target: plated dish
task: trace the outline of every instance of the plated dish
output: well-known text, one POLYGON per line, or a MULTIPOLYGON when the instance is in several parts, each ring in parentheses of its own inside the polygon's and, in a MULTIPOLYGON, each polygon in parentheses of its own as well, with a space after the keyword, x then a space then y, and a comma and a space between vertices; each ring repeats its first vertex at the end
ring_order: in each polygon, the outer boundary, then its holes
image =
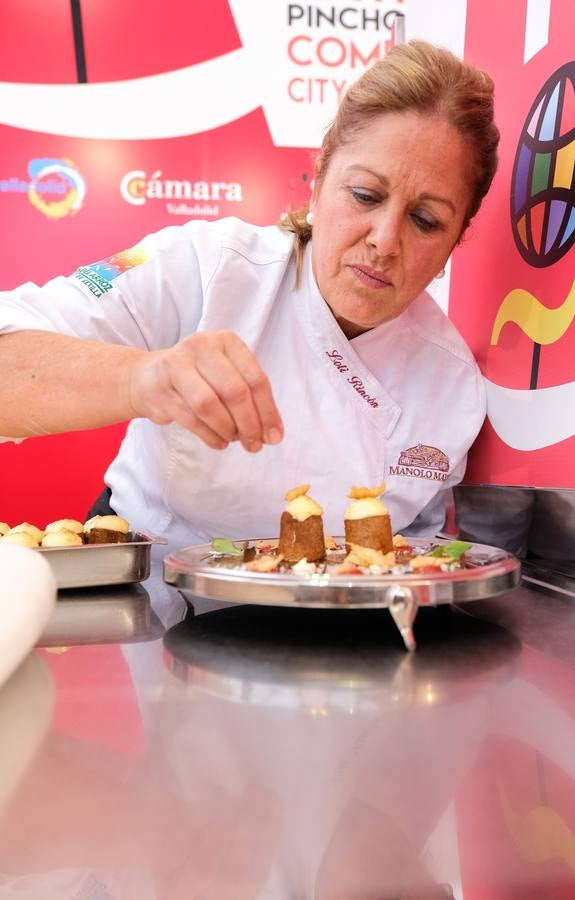
POLYGON ((281 551, 281 540, 262 539, 251 542, 234 542, 224 539, 213 539, 211 546, 211 553, 207 558, 207 564, 214 567, 263 574, 290 574, 298 576, 373 576, 386 575, 407 576, 415 574, 424 575, 458 571, 474 565, 472 558, 468 560, 466 554, 473 547, 469 543, 457 540, 438 542, 409 540, 401 535, 396 535, 391 540, 391 549, 386 552, 355 544, 347 545, 344 537, 336 539, 328 536, 324 539, 322 556, 310 562, 305 556, 295 561, 288 560, 281 551))
MULTIPOLYGON (((404 563, 380 571, 370 567, 360 567, 360 572, 342 571, 340 557, 346 551, 336 550, 312 569, 296 564, 267 571, 258 571, 249 566, 250 560, 245 558, 255 551, 252 561, 269 556, 269 547, 275 540, 259 539, 233 543, 240 549, 241 559, 214 549, 212 544, 196 545, 169 555, 164 559, 164 580, 179 589, 192 607, 196 597, 233 603, 336 609, 387 608, 392 615, 408 648, 413 650, 415 643, 412 627, 419 607, 464 602, 501 595, 518 585, 520 575, 520 562, 506 551, 480 544, 470 544, 456 567, 451 561, 430 571, 413 569, 404 563)), ((440 539, 432 540, 413 539, 408 543, 420 560, 437 549, 448 547, 452 542, 440 539)), ((333 539, 338 547, 346 542, 343 536, 333 539)))

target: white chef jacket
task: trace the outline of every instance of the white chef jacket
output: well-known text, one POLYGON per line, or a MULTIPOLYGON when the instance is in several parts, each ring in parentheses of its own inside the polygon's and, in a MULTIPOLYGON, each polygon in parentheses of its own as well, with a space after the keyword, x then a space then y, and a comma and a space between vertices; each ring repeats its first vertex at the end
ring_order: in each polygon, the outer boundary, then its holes
POLYGON ((30 283, 0 295, 0 333, 37 328, 152 350, 167 348, 195 331, 228 330, 236 333, 252 350, 269 378, 285 428, 284 441, 252 455, 235 442, 222 452, 209 449, 194 435, 178 425, 159 426, 145 419, 132 420, 117 456, 106 473, 113 509, 135 528, 166 536, 172 547, 210 541, 215 535, 235 539, 277 536, 285 491, 304 482, 311 484, 310 495, 323 506, 326 534, 341 535, 350 486, 386 484, 385 498, 395 531, 433 535, 445 519, 442 495, 464 475, 467 452, 485 417, 485 394, 479 369, 460 335, 429 295, 423 292, 400 316, 348 341, 319 292, 311 266, 311 244, 306 249, 301 286, 296 290, 292 236, 274 227, 256 227, 230 217, 216 222, 194 221, 146 236, 137 247, 39 287, 30 283))

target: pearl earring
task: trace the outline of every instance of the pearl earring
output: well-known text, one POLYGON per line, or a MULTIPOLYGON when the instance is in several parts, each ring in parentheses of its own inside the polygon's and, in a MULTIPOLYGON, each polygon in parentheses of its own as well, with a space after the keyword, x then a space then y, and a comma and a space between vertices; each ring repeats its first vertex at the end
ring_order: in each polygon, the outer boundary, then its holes
POLYGON ((313 225, 313 214, 310 210, 306 215, 305 219, 308 225, 313 225))
POLYGON ((445 275, 445 269, 441 269, 439 273, 437 273, 436 278, 439 279, 443 278, 445 275))

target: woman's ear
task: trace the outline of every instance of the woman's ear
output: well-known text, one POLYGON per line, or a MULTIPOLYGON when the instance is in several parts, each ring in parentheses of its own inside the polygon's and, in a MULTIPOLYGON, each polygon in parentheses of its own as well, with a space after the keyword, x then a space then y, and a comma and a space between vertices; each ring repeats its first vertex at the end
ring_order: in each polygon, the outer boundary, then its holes
POLYGON ((323 158, 321 154, 318 154, 314 161, 314 173, 312 185, 312 190, 309 205, 310 211, 313 211, 316 204, 322 179, 323 158))

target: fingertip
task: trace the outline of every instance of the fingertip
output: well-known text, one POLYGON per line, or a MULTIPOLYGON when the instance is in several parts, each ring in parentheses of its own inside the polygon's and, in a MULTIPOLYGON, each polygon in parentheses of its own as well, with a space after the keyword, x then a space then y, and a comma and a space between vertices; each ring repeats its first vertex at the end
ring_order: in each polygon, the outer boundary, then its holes
POLYGON ((273 427, 266 432, 265 439, 266 443, 271 444, 278 444, 283 438, 283 432, 280 428, 273 427))
POLYGON ((255 453, 259 452, 262 448, 262 443, 258 440, 251 440, 253 441, 242 442, 242 445, 246 451, 251 453, 255 453))

